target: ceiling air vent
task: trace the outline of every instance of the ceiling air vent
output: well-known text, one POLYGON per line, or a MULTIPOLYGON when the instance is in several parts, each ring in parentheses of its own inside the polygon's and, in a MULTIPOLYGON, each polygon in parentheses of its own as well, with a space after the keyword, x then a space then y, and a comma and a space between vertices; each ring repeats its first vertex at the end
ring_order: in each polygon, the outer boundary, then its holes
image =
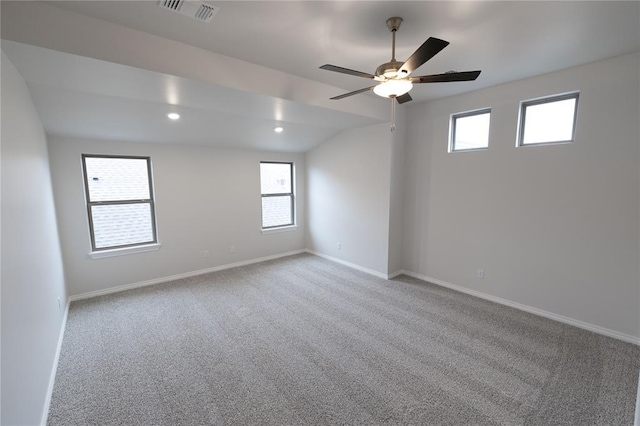
POLYGON ((218 12, 219 8, 215 6, 199 1, 180 0, 160 0, 158 4, 161 8, 173 11, 192 18, 205 22, 211 22, 215 14, 218 12))

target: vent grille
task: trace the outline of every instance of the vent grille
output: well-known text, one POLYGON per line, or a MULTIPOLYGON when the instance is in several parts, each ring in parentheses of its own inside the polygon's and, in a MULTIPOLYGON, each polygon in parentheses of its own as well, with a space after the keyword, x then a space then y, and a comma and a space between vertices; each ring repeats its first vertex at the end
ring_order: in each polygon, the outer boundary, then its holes
POLYGON ((218 7, 200 1, 178 0, 160 0, 157 5, 164 9, 172 11, 198 20, 204 22, 210 22, 218 11, 218 7))
POLYGON ((212 6, 204 4, 201 4, 197 11, 196 10, 195 18, 203 21, 207 22, 212 18, 215 13, 215 8, 212 6))
POLYGON ((167 9, 175 11, 179 11, 180 8, 184 1, 185 0, 161 0, 159 6, 167 9))

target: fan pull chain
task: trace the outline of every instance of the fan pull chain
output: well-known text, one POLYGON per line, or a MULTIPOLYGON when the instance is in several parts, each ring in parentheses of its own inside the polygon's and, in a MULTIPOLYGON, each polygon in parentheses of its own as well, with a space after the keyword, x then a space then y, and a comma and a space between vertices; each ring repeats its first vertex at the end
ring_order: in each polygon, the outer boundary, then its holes
POLYGON ((392 106, 391 113, 391 124, 390 131, 393 132, 396 130, 395 115, 396 101, 395 97, 391 97, 392 106))

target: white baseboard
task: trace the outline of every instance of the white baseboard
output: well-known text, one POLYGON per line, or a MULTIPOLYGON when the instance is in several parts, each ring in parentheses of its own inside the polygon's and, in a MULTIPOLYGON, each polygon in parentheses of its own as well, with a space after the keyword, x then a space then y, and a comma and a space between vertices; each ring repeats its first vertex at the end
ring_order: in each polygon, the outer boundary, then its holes
POLYGON ((306 252, 306 250, 302 249, 293 251, 237 262, 204 269, 158 278, 136 283, 128 284, 90 292, 74 295, 70 297, 70 301, 85 299, 110 294, 147 286, 153 285, 214 272, 237 267, 294 255, 306 252))
POLYGON ((365 267, 330 256, 323 253, 314 251, 306 248, 306 252, 335 262, 369 274, 377 277, 385 279, 389 279, 387 274, 382 273, 365 267))
POLYGON ((409 276, 457 291, 507 306, 531 313, 557 321, 571 325, 610 337, 625 341, 633 344, 640 345, 640 338, 622 333, 585 322, 522 304, 467 288, 441 280, 409 271, 405 270, 402 273, 409 276))
POLYGON ((399 270, 387 275, 387 279, 389 279, 389 280, 394 278, 405 273, 404 270, 399 270))
POLYGON ((307 252, 370 274, 385 279, 392 279, 403 274, 431 283, 490 301, 544 317, 581 328, 603 335, 614 338, 634 344, 640 345, 640 337, 632 336, 582 321, 529 306, 474 290, 431 277, 406 270, 399 270, 387 275, 328 255, 307 249, 307 252))
POLYGON ((71 296, 68 300, 73 301, 115 293, 146 286, 162 283, 213 272, 294 255, 306 252, 341 264, 383 279, 391 279, 403 274, 425 281, 448 288, 477 297, 544 317, 621 340, 640 346, 640 337, 629 335, 557 314, 470 289, 438 279, 406 270, 396 271, 390 274, 386 274, 309 249, 302 249, 238 262, 190 272, 149 280, 71 296))
POLYGON ((40 425, 46 426, 50 406, 59 360, 68 315, 70 303, 70 299, 67 299, 65 310, 62 321, 53 364, 48 387, 41 420, 40 425))

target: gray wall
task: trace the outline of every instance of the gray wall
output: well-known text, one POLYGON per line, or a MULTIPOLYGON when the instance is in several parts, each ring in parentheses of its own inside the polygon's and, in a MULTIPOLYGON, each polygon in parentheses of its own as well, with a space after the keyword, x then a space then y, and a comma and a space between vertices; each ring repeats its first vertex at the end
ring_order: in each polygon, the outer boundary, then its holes
POLYGON ((638 265, 640 256, 639 173, 639 54, 633 54, 415 106, 410 109, 405 171, 403 250, 404 268, 413 272, 635 337, 640 336, 640 281, 638 265), (576 142, 572 144, 515 148, 519 101, 580 89, 576 142), (450 113, 492 107, 490 145, 487 151, 446 153, 450 113), (476 270, 485 269, 484 280, 476 278, 476 270))
POLYGON ((175 144, 147 144, 53 138, 49 144, 53 181, 60 226, 61 240, 70 295, 75 295, 172 276, 296 250, 304 250, 304 187, 305 166, 303 154, 283 154, 253 151, 230 150, 175 144), (153 168, 158 232, 161 250, 99 259, 89 258, 90 242, 81 165, 81 153, 96 154, 116 154, 150 156, 153 168), (297 185, 297 230, 265 235, 261 234, 261 207, 259 165, 260 160, 291 161, 295 162, 297 185), (207 259, 202 255, 206 249, 211 254, 207 259), (230 252, 230 246, 235 246, 235 253, 230 252))
POLYGON ((307 249, 387 275, 388 271, 390 180, 391 137, 388 123, 359 128, 345 131, 308 152, 306 156, 307 172, 307 196, 308 206, 307 249), (337 248, 338 242, 342 243, 342 249, 337 248))
POLYGON ((396 115, 396 130, 391 134, 390 183, 390 192, 389 196, 390 200, 389 235, 388 275, 392 275, 402 270, 403 260, 402 262, 403 214, 404 180, 404 164, 405 148, 407 133, 406 108, 397 108, 396 115))
POLYGON ((1 214, 1 329, 2 335, 1 358, 1 423, 5 425, 32 425, 40 423, 48 396, 49 386, 66 304, 65 283, 57 230, 45 134, 25 83, 3 52, 1 62, 1 106, 2 110, 1 131, 1 191, 2 195, 1 214), (62 307, 57 306, 59 297, 62 307))

